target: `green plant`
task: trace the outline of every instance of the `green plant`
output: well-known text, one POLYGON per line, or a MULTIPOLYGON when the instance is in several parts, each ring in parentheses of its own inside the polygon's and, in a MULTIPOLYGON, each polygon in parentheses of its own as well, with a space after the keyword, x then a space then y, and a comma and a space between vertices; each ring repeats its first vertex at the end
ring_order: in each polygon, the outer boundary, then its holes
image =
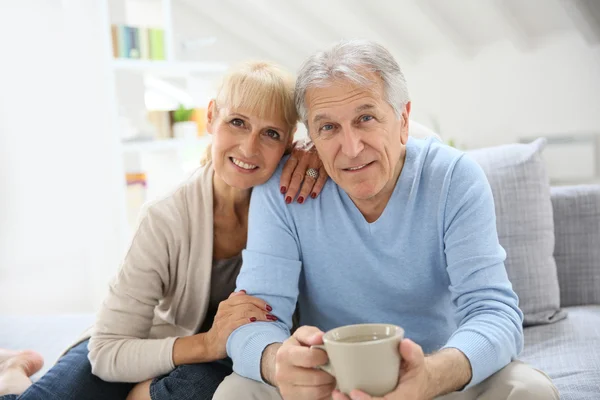
POLYGON ((175 123, 179 122, 183 122, 190 121, 192 117, 194 110, 195 109, 190 109, 186 108, 181 104, 180 104, 178 109, 173 112, 173 119, 175 123))

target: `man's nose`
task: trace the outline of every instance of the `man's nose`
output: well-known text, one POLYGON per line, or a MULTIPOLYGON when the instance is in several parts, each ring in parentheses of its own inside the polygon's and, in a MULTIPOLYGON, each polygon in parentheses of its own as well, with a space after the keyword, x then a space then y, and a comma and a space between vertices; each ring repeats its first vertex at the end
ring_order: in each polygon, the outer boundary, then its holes
POLYGON ((361 153, 364 148, 364 144, 360 135, 353 127, 343 127, 342 138, 342 153, 346 156, 351 159, 355 158, 361 153))

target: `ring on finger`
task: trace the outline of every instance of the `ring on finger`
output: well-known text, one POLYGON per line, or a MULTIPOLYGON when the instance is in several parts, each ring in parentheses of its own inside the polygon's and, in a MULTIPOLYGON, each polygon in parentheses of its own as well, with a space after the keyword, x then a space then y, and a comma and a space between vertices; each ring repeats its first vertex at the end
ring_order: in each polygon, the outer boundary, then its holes
POLYGON ((308 168, 306 171, 306 175, 314 179, 317 179, 319 176, 319 172, 317 169, 313 168, 308 168))

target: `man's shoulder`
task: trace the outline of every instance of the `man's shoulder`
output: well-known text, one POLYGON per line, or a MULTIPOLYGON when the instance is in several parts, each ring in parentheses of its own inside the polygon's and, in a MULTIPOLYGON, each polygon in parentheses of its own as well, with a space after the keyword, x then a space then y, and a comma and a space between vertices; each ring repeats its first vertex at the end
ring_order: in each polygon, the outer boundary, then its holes
POLYGON ((285 155, 279 163, 277 167, 271 177, 264 183, 253 188, 253 192, 268 192, 274 190, 279 194, 279 185, 282 174, 283 168, 286 162, 289 158, 289 155, 285 155))
POLYGON ((412 151, 414 160, 420 167, 424 176, 437 177, 443 177, 447 175, 450 170, 450 173, 458 161, 464 156, 463 152, 445 144, 435 137, 429 137, 424 139, 419 139, 411 138, 410 144, 413 148, 412 151))

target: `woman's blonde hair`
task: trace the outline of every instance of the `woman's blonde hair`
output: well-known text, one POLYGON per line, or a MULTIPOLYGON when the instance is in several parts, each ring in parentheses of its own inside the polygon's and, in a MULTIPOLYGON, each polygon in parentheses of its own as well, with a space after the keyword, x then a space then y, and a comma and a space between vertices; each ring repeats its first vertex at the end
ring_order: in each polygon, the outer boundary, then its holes
MULTIPOLYGON (((294 92, 295 80, 293 76, 274 63, 263 61, 252 61, 243 63, 225 75, 219 86, 214 100, 216 113, 221 107, 227 107, 238 110, 242 109, 247 112, 260 118, 278 118, 282 116, 289 134, 294 133, 298 120, 298 116, 294 101, 294 92)), ((204 164, 211 160, 211 146, 208 146, 206 153, 200 164, 204 164)))

